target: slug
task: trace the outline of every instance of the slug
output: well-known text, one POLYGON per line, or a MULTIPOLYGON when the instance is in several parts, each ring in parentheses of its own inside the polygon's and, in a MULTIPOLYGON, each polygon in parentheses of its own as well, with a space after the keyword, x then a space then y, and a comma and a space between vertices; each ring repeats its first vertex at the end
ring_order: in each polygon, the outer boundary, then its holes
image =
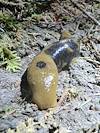
POLYGON ((27 81, 29 85, 29 89, 31 89, 32 95, 32 102, 36 104, 37 104, 39 109, 46 109, 54 107, 57 105, 57 101, 56 92, 58 81, 58 74, 65 66, 69 65, 72 59, 77 56, 79 52, 79 48, 78 44, 74 42, 74 41, 69 38, 70 39, 65 39, 65 35, 64 38, 57 42, 53 43, 53 44, 48 46, 41 51, 37 56, 35 56, 31 63, 29 65, 27 69, 27 81))
POLYGON ((51 56, 54 61, 56 64, 58 71, 59 73, 65 66, 69 65, 73 58, 77 56, 79 52, 78 53, 79 49, 77 43, 76 44, 73 40, 69 39, 66 39, 62 40, 58 42, 56 42, 53 44, 44 49, 44 52, 50 56, 51 56))
POLYGON ((43 52, 42 52, 36 56, 33 60, 29 66, 27 70, 27 80, 32 93, 32 102, 37 104, 40 110, 41 109, 46 109, 51 107, 55 107, 57 103, 56 96, 56 90, 58 82, 58 71, 55 63, 51 57, 43 52))

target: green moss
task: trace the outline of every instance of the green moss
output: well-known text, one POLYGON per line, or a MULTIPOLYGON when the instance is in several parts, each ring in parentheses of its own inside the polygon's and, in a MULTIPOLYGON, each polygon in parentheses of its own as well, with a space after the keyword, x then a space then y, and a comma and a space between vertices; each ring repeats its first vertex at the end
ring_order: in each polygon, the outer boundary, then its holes
POLYGON ((5 34, 2 34, 1 32, 0 37, 0 68, 2 66, 6 68, 7 70, 15 72, 19 69, 20 69, 21 64, 20 63, 20 57, 17 56, 16 52, 11 50, 13 44, 12 43, 9 37, 5 34))
POLYGON ((6 30, 10 31, 13 30, 11 31, 16 31, 21 25, 16 19, 7 13, 5 12, 1 12, 0 10, 0 23, 3 23, 5 27, 6 30))
POLYGON ((31 17, 32 19, 33 20, 37 22, 40 22, 38 21, 43 20, 43 15, 42 14, 38 14, 34 13, 34 15, 33 13, 31 17))
POLYGON ((62 20, 66 22, 66 21, 70 21, 71 19, 71 17, 69 16, 64 16, 63 15, 62 20))
POLYGON ((15 51, 12 51, 5 47, 4 46, 0 46, 0 66, 3 66, 7 69, 5 70, 16 72, 19 68, 20 70, 20 57, 18 57, 15 51))
POLYGON ((100 9, 100 3, 96 4, 94 3, 93 7, 96 9, 98 9, 96 8, 100 9))

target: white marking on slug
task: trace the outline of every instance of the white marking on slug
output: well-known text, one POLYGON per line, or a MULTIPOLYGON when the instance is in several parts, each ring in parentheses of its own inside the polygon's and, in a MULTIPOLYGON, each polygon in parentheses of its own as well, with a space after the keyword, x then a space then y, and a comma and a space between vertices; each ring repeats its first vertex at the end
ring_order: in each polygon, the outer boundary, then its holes
POLYGON ((44 83, 46 88, 44 88, 48 90, 46 91, 48 91, 51 89, 49 88, 53 79, 53 76, 50 75, 44 78, 44 83))

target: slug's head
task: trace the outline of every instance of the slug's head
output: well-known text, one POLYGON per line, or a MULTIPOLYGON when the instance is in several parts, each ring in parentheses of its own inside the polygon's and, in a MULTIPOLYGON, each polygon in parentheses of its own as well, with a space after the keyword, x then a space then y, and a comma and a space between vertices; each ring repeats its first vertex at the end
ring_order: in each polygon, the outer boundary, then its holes
POLYGON ((32 95, 32 102, 37 104, 40 109, 45 109, 50 108, 56 106, 57 101, 56 96, 56 92, 58 80, 58 71, 56 65, 51 57, 43 52, 42 52, 36 56, 33 60, 29 66, 27 70, 27 80, 29 85, 29 89, 31 89, 32 95))

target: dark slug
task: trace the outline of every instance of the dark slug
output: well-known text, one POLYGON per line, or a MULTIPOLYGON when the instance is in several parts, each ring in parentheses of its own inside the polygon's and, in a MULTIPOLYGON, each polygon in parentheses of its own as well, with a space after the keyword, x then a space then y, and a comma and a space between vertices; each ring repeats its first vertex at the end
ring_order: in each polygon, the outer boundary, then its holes
POLYGON ((74 40, 69 39, 65 39, 58 42, 53 43, 55 44, 50 45, 46 48, 44 50, 45 53, 51 56, 54 61, 56 64, 59 72, 66 66, 70 64, 71 60, 79 54, 79 48, 78 44, 73 41, 74 40))

